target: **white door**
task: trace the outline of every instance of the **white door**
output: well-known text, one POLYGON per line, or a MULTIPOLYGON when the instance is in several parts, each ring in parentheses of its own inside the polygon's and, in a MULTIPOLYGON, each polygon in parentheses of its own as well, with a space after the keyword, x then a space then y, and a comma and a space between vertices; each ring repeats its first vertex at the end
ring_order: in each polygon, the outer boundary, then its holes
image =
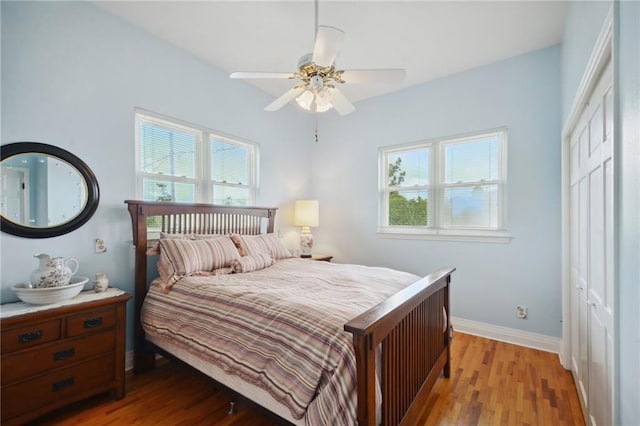
POLYGON ((571 366, 588 425, 613 425, 614 313, 613 190, 613 164, 612 160, 613 130, 612 66, 610 60, 601 75, 571 134, 569 155, 570 159, 570 253, 571 289, 570 293, 571 319, 571 366))

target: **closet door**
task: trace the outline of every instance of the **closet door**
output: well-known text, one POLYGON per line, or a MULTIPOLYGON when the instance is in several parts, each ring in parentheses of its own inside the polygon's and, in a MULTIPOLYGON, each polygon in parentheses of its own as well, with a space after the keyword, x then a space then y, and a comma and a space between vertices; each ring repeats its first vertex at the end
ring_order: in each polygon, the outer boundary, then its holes
POLYGON ((570 158, 570 170, 571 184, 570 191, 571 297, 571 364, 588 425, 608 425, 613 423, 614 317, 613 186, 613 176, 612 147, 613 143, 612 82, 612 69, 610 61, 598 81, 571 137, 570 158))

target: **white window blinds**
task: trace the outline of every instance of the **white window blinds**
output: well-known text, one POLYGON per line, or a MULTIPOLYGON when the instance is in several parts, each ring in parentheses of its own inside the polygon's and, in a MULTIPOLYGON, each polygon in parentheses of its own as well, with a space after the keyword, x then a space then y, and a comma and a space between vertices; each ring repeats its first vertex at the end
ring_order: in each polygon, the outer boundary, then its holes
POLYGON ((257 145, 221 135, 202 127, 159 116, 148 112, 136 111, 136 138, 137 154, 138 196, 145 200, 154 201, 198 202, 239 205, 251 205, 255 203, 256 191, 257 145))

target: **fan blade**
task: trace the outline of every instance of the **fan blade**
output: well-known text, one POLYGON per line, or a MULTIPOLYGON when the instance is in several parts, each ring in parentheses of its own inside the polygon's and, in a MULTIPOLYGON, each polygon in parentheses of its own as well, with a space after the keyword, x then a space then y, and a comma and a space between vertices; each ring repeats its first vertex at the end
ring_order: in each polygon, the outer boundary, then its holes
POLYGON ((346 70, 342 72, 341 79, 346 83, 378 83, 382 84, 389 83, 398 83, 404 81, 407 72, 403 69, 366 69, 364 70, 346 70))
POLYGON ((332 95, 331 103, 336 111, 341 115, 347 115, 355 110, 355 106, 343 95, 341 91, 334 87, 329 88, 332 95))
POLYGON ((235 79, 287 79, 294 78, 294 75, 292 73, 276 72, 235 72, 230 75, 230 78, 235 79))
POLYGON ((321 67, 328 67, 332 65, 342 45, 345 35, 343 31, 337 28, 328 26, 319 26, 316 37, 314 49, 313 51, 312 62, 321 67))
POLYGON ((290 89, 277 99, 266 107, 265 108, 266 111, 275 111, 281 108, 299 95, 305 90, 305 86, 296 86, 290 89))

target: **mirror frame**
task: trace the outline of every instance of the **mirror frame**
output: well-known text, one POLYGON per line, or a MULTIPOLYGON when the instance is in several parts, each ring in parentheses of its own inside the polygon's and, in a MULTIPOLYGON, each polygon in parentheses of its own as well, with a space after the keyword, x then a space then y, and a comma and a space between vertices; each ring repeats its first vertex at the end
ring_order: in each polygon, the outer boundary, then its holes
POLYGON ((75 155, 61 148, 47 144, 35 142, 16 142, 0 146, 0 163, 6 159, 21 154, 44 154, 59 158, 74 167, 81 175, 87 185, 87 200, 83 209, 70 221, 58 225, 47 227, 29 227, 11 221, 0 214, 0 221, 1 231, 15 236, 29 238, 49 238, 67 234, 77 229, 87 222, 93 215, 98 207, 100 195, 97 179, 88 165, 75 155))

